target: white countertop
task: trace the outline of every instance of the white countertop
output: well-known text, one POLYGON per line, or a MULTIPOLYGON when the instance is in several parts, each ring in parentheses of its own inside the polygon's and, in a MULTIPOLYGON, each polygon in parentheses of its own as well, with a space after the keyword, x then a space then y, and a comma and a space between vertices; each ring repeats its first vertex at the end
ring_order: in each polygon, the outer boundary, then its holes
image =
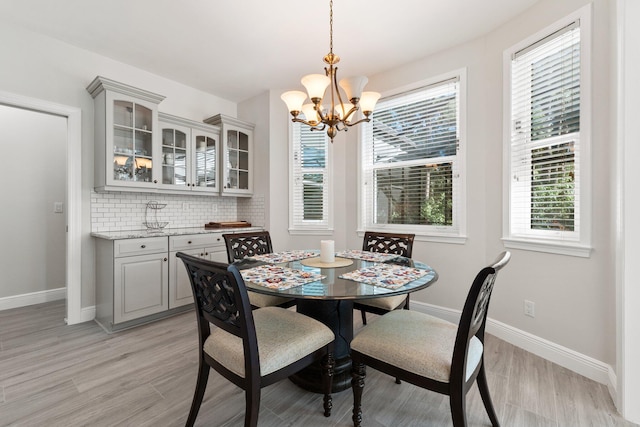
POLYGON ((92 232, 91 236, 98 238, 109 240, 113 240, 139 238, 152 237, 175 236, 194 234, 227 233, 241 232, 258 231, 262 230, 262 227, 221 228, 206 229, 203 227, 188 227, 186 228, 168 228, 158 231, 150 231, 145 229, 135 230, 126 230, 103 232, 92 232))

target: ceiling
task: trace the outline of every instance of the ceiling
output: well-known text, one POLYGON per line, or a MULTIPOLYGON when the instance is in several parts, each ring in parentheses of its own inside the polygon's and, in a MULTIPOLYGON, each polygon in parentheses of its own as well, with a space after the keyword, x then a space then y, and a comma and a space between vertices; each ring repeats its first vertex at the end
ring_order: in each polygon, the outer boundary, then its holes
MULTIPOLYGON (((235 102, 239 102, 270 89, 302 89, 299 80, 304 74, 323 73, 323 57, 329 50, 329 0, 290 1, 286 0, 123 0, 0 0, 0 22, 6 21, 235 102)), ((529 8, 536 0, 334 0, 334 53, 341 57, 338 78, 352 75, 373 75, 422 58, 485 34, 529 8)))

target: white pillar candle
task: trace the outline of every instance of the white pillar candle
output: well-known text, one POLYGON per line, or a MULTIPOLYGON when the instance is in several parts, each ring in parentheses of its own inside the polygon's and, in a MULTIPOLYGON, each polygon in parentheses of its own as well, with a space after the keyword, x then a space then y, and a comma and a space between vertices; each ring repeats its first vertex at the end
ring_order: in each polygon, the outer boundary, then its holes
POLYGON ((335 246, 333 240, 321 240, 320 257, 320 261, 324 263, 331 263, 335 262, 335 246))

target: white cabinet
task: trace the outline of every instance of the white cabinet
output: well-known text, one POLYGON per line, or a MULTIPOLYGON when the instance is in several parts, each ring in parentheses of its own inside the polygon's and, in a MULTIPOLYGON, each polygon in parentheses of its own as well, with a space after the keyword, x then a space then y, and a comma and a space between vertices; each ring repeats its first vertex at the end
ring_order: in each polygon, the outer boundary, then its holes
POLYGON ((218 262, 227 263, 227 256, 225 243, 221 233, 211 233, 209 234, 204 234, 173 236, 169 237, 170 265, 170 270, 171 274, 169 282, 169 309, 178 307, 188 304, 193 303, 193 299, 191 286, 183 261, 176 257, 177 252, 183 252, 191 255, 218 262))
POLYGON ((169 309, 168 298, 169 268, 167 236, 147 238, 116 240, 96 240, 96 320, 108 331, 120 329, 129 325, 133 321, 164 312, 169 309))
POLYGON ((159 126, 161 133, 162 159, 162 177, 160 183, 160 189, 206 193, 219 193, 219 173, 220 131, 218 127, 181 118, 163 113, 159 113, 159 126))
POLYGON ((222 173, 221 192, 222 195, 241 196, 251 196, 253 193, 253 137, 254 125, 231 117, 219 114, 205 120, 205 123, 220 126, 222 143, 222 152, 221 175, 222 173))
POLYGON ((96 191, 130 191, 155 189, 161 177, 160 161, 161 153, 158 126, 158 104, 165 98, 160 95, 142 90, 99 76, 86 88, 94 99, 95 163, 94 161, 96 191))

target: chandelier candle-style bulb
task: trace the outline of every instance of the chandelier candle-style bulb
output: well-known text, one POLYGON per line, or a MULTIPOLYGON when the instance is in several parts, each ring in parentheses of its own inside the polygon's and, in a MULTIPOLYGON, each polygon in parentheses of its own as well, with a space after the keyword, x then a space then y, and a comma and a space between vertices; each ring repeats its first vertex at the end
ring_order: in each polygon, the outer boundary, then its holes
POLYGON ((322 100, 326 89, 331 83, 331 79, 325 75, 317 74, 312 74, 304 76, 301 80, 301 82, 307 90, 309 98, 316 103, 318 103, 313 100, 322 100))
POLYGON ((313 103, 309 103, 302 105, 302 112, 309 123, 313 125, 318 123, 320 121, 319 118, 318 114, 313 103))
POLYGON ((292 114, 296 111, 296 116, 302 109, 303 104, 307 97, 305 93, 301 91, 289 91, 282 94, 281 98, 286 104, 288 109, 292 114))
POLYGON ((372 113, 376 103, 381 96, 381 94, 377 92, 362 92, 362 95, 360 99, 360 107, 363 112, 366 116, 370 115, 372 113))
POLYGON ((363 90, 368 81, 368 78, 364 76, 356 76, 342 79, 339 83, 340 87, 345 91, 348 100, 354 104, 360 99, 363 90))

